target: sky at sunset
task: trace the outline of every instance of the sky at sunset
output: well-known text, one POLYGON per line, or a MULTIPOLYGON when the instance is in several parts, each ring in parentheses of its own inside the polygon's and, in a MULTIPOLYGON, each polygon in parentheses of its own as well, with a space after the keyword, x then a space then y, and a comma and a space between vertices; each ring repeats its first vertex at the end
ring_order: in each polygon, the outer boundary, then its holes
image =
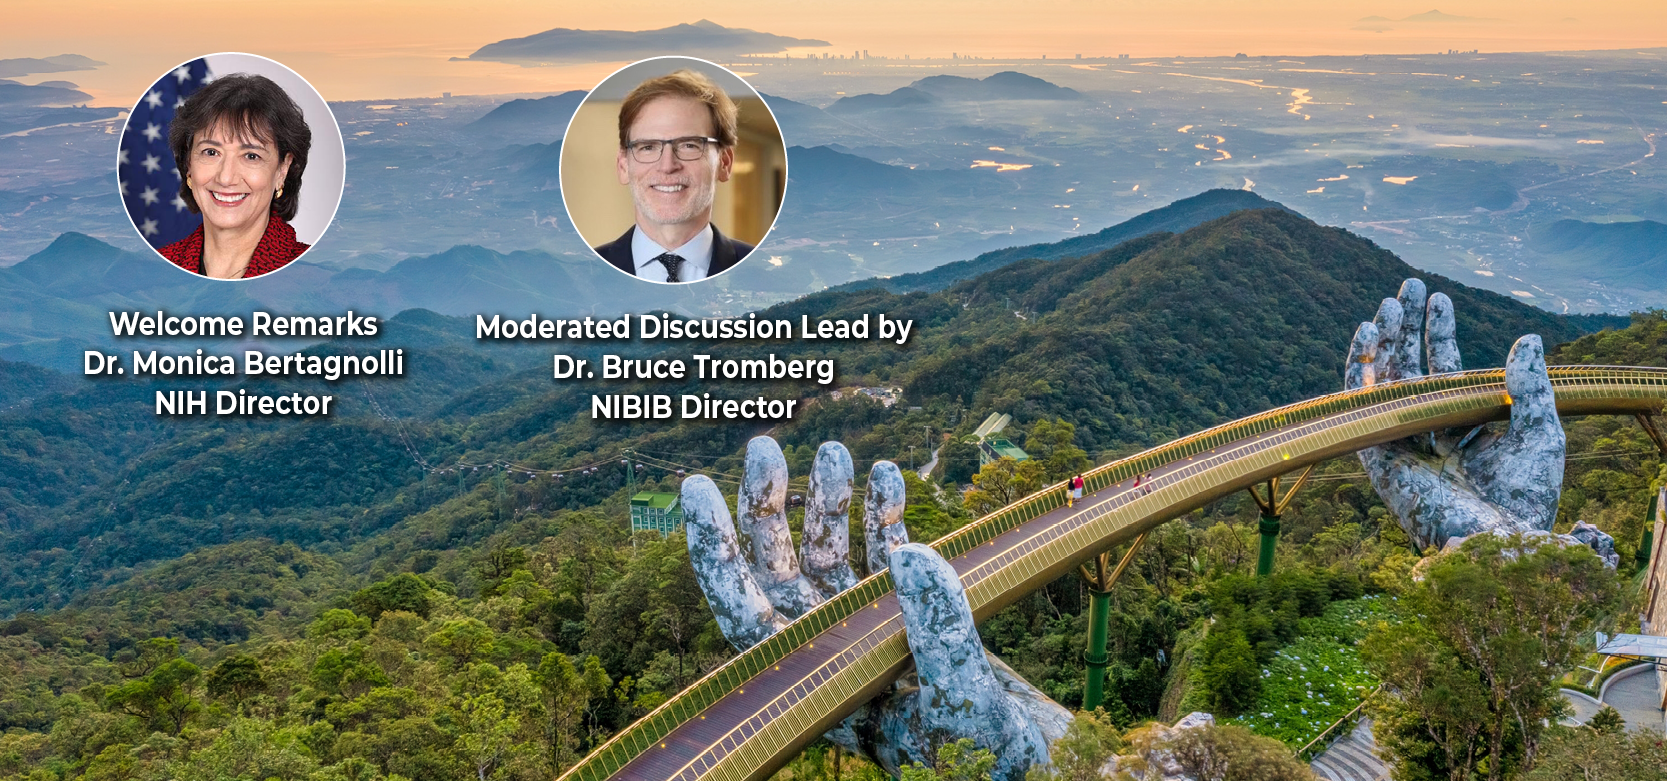
POLYGON ((942 57, 955 53, 998 58, 1072 57, 1129 54, 1135 57, 1218 56, 1238 53, 1294 56, 1427 53, 1456 49, 1490 52, 1650 48, 1667 46, 1667 3, 1651 0, 1628 2, 1384 0, 1310 0, 1258 3, 1230 0, 1091 2, 1084 0, 973 0, 969 2, 862 0, 803 2, 703 2, 683 12, 673 3, 620 0, 605 3, 528 0, 326 2, 302 0, 270 4, 86 2, 71 0, 7 0, 0 37, 0 57, 42 57, 64 53, 83 54, 111 65, 92 71, 22 77, 24 83, 67 79, 94 96, 94 105, 128 105, 145 85, 176 63, 215 51, 244 51, 271 57, 298 71, 332 101, 462 94, 496 94, 588 89, 619 63, 535 68, 484 62, 450 62, 485 44, 555 28, 643 30, 706 18, 720 24, 831 42, 828 52, 868 50, 872 55, 942 57), (1466 21, 1362 23, 1367 16, 1398 20, 1435 9, 1466 21))

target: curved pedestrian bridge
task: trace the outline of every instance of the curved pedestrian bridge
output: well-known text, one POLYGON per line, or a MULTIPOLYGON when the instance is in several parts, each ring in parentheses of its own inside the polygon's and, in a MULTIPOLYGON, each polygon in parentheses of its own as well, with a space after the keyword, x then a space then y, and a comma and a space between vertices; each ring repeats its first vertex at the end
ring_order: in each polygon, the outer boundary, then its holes
MULTIPOLYGON (((1327 395, 1220 425, 1087 472, 1087 496, 1068 509, 1062 482, 974 522, 932 544, 960 574, 975 618, 981 621, 1030 592, 1071 571, 1088 558, 1213 501, 1292 470, 1417 433, 1509 418, 1510 402, 1501 368, 1422 377, 1327 395), (1153 479, 1134 489, 1134 477, 1147 474, 1153 479)), ((614 736, 562 776, 563 781, 615 779, 751 781, 769 776, 811 741, 884 689, 908 667, 909 651, 889 572, 879 572, 811 611, 765 641, 743 652, 614 736)), ((1667 369, 1571 366, 1549 368, 1559 414, 1657 414, 1667 405, 1667 369)))

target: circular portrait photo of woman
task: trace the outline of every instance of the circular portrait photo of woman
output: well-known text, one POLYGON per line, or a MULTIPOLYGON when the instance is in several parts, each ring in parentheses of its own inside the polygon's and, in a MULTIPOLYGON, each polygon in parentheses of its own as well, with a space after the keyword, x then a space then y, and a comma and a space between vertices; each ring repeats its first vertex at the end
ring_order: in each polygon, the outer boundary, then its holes
POLYGON ((660 57, 637 62, 610 75, 589 93, 573 116, 563 140, 560 163, 561 192, 568 215, 578 232, 599 257, 624 274, 655 283, 690 283, 712 278, 740 264, 766 237, 779 213, 787 182, 787 157, 780 129, 762 97, 739 76, 718 65, 690 57, 660 57))
POLYGON ((345 153, 340 130, 324 99, 299 74, 272 60, 251 54, 223 53, 192 59, 162 75, 137 101, 126 122, 118 154, 118 185, 126 210, 141 238, 166 260, 191 273, 215 279, 250 279, 276 271, 301 257, 323 235, 339 204, 344 184, 345 153))

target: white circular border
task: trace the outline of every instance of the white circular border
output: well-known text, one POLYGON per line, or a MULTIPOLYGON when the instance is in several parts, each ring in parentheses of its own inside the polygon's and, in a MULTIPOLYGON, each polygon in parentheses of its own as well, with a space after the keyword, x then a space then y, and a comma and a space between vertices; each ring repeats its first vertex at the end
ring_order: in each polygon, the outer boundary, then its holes
MULTIPOLYGON (((271 58, 246 52, 223 51, 196 56, 180 62, 160 75, 159 79, 193 61, 225 56, 244 57, 263 60, 287 71, 305 85, 321 103, 339 142, 338 147, 341 153, 340 168, 342 172, 342 183, 335 196, 335 202, 317 240, 305 251, 279 269, 251 278, 219 279, 187 270, 169 260, 150 244, 123 203, 122 212, 128 219, 140 241, 168 266, 194 278, 224 282, 250 282, 267 278, 288 268, 314 250, 333 225, 344 195, 347 176, 345 149, 345 138, 327 99, 304 77, 286 65, 271 58)), ((118 183, 117 196, 121 200, 120 165, 120 150, 135 111, 144 99, 148 88, 137 99, 129 111, 117 140, 116 169, 118 183)), ((313 153, 309 149, 309 159, 313 153)))
POLYGON ((625 70, 653 61, 670 59, 699 62, 725 72, 745 85, 764 106, 776 128, 782 145, 783 179, 781 203, 778 207, 770 225, 748 256, 749 259, 763 246, 773 232, 787 203, 787 196, 791 185, 789 145, 781 123, 767 100, 751 82, 724 66, 705 59, 683 55, 662 55, 639 60, 622 66, 594 85, 576 107, 562 136, 562 148, 558 163, 558 177, 565 213, 576 234, 597 259, 614 271, 630 278, 652 284, 681 287, 721 277, 739 267, 746 258, 718 274, 687 282, 660 282, 643 279, 620 269, 604 258, 584 238, 573 219, 567 200, 568 195, 564 180, 569 145, 567 139, 573 122, 589 100, 603 85, 625 70))

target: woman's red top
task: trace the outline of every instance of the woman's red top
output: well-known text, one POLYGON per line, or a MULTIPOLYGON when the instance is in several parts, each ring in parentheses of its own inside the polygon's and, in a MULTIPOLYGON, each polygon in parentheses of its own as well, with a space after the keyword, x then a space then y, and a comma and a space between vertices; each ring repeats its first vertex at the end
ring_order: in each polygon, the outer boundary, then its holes
MULTIPOLYGON (((294 229, 274 213, 269 216, 268 226, 256 247, 243 275, 245 279, 261 276, 283 267, 298 257, 309 248, 309 244, 298 242, 294 229)), ((195 231, 185 238, 163 247, 158 251, 169 261, 186 270, 200 275, 204 274, 202 256, 204 241, 204 229, 200 224, 195 231)))

